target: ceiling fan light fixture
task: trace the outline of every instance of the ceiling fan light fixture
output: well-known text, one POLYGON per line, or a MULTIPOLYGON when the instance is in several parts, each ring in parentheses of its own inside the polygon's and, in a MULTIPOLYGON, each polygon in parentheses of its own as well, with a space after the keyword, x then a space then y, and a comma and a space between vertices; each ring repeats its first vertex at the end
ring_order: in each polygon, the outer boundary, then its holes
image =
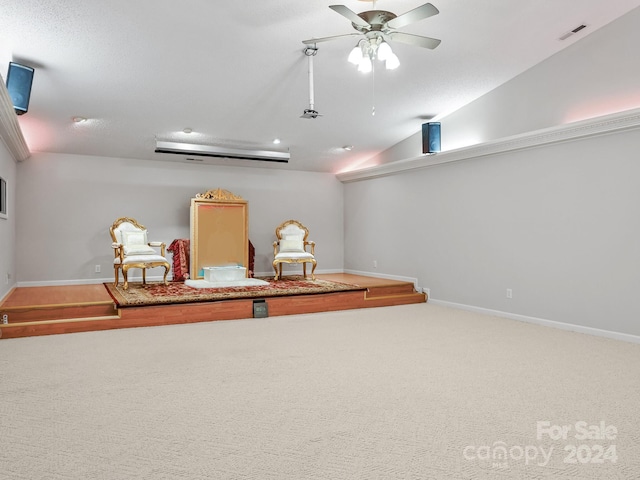
POLYGON ((361 44, 357 44, 351 51, 348 58, 348 62, 351 63, 355 65, 359 65, 362 59, 363 55, 362 49, 360 45, 361 44))
POLYGON ((362 73, 370 73, 372 70, 372 62, 370 57, 366 55, 364 56, 363 56, 361 61, 358 66, 358 71, 362 73))
MULTIPOLYGON (((438 39, 401 32, 397 29, 439 14, 439 10, 430 3, 426 3, 409 11, 399 15, 389 11, 376 9, 376 0, 359 0, 373 3, 373 10, 357 13, 345 5, 328 5, 331 9, 351 22, 352 27, 365 37, 358 43, 361 53, 356 46, 349 54, 348 61, 358 67, 358 71, 365 73, 373 71, 373 61, 377 59, 385 63, 386 69, 390 70, 398 68, 400 64, 398 57, 393 53, 387 40, 391 40, 430 49, 434 49, 442 42, 438 39)), ((326 41, 347 36, 358 35, 356 32, 315 39, 303 40, 304 44, 314 44, 319 41, 326 41)))
POLYGON ((381 41, 377 48, 377 58, 381 61, 387 61, 387 60, 390 56, 394 55, 390 46, 386 41, 382 40, 381 41))
POLYGON ((395 54, 391 52, 389 56, 387 57, 385 61, 385 65, 387 70, 393 70, 399 67, 400 63, 399 59, 398 58, 395 54))
POLYGON ((370 73, 373 69, 373 60, 379 60, 385 62, 386 68, 390 70, 397 68, 400 64, 398 57, 393 52, 390 46, 381 35, 370 38, 362 39, 354 49, 349 53, 348 62, 358 66, 358 71, 362 73, 370 73))

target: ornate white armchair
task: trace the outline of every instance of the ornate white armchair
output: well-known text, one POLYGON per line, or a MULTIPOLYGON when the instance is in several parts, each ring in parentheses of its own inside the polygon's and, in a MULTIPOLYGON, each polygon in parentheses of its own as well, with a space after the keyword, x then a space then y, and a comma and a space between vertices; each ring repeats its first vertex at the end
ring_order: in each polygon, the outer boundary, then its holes
POLYGON ((122 270, 125 291, 128 287, 128 270, 132 268, 141 268, 143 283, 146 283, 146 269, 161 266, 165 268, 164 279, 164 284, 167 285, 167 276, 171 266, 165 257, 165 242, 148 242, 147 237, 147 229, 133 218, 121 217, 116 220, 110 228, 110 233, 113 241, 112 246, 114 250, 114 274, 115 278, 114 287, 119 284, 119 270, 122 270), (160 248, 160 254, 156 251, 160 248))
POLYGON ((303 263, 303 274, 305 278, 307 277, 306 270, 306 263, 312 263, 311 278, 315 280, 314 272, 316 268, 315 249, 315 242, 308 240, 309 231, 306 227, 296 220, 288 220, 277 226, 275 233, 278 240, 273 243, 274 251, 274 255, 273 266, 275 273, 274 279, 282 278, 282 263, 303 263), (306 250, 308 245, 311 251, 306 250))

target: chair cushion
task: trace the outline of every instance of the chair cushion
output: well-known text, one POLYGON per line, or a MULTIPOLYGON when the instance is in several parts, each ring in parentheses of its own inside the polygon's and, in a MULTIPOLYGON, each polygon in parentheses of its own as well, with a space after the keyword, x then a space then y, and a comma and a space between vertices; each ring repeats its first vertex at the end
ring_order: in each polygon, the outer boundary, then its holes
MULTIPOLYGON (((167 262, 166 258, 160 255, 156 254, 144 254, 142 255, 132 255, 124 257, 123 265, 135 263, 142 263, 163 262, 167 262)), ((114 265, 120 265, 120 260, 117 256, 114 260, 114 265)))
POLYGON ((122 232, 122 241, 125 255, 137 255, 154 254, 156 253, 154 249, 148 245, 147 238, 147 230, 129 230, 122 232))
POLYGON ((307 259, 311 260, 315 258, 311 253, 305 252, 281 252, 275 255, 275 260, 286 259, 307 259))
POLYGON ((299 235, 285 235, 280 241, 280 252, 304 252, 303 237, 299 235))

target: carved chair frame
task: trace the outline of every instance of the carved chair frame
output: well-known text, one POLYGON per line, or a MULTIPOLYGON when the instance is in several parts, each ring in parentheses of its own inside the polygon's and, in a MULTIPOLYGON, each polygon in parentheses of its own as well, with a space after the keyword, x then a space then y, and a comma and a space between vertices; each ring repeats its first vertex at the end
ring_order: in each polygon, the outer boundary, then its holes
POLYGON ((282 267, 283 263, 302 263, 303 269, 303 275, 306 280, 307 277, 306 263, 312 263, 311 278, 315 281, 315 275, 314 273, 317 265, 315 257, 315 241, 308 241, 309 231, 303 224, 296 220, 290 219, 280 224, 275 230, 277 241, 273 242, 274 254, 274 259, 272 264, 275 272, 274 280, 282 279, 282 267), (295 225, 299 228, 304 231, 303 244, 304 251, 311 254, 313 258, 297 258, 293 257, 289 258, 285 257, 276 259, 281 239, 281 230, 291 224, 295 225), (308 246, 310 247, 310 251, 306 251, 308 246))
MULTIPOLYGON (((141 261, 128 263, 124 263, 126 256, 124 253, 124 246, 119 241, 116 235, 116 229, 123 223, 129 223, 141 230, 147 230, 144 226, 131 217, 121 217, 114 221, 110 228, 110 232, 112 240, 112 246, 114 250, 114 259, 119 259, 119 263, 114 262, 114 286, 118 287, 119 281, 119 271, 122 270, 123 280, 123 289, 128 290, 128 271, 132 268, 138 268, 142 270, 142 278, 143 284, 146 284, 146 268, 165 267, 163 279, 163 284, 168 285, 167 277, 171 266, 167 260, 141 261)), ((148 246, 160 248, 160 255, 165 258, 165 252, 166 244, 163 242, 148 242, 148 246)))

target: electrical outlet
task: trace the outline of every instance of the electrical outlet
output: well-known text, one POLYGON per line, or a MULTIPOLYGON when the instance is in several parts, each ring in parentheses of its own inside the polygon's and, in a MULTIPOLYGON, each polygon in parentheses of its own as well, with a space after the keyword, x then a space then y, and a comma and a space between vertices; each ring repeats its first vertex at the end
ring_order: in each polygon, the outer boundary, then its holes
POLYGON ((99 265, 95 265, 95 273, 100 273, 101 271, 101 265, 97 264, 99 265))
POLYGON ((9 315, 5 314, 2 317, 2 323, 4 324, 8 324, 8 316, 9 315))
POLYGON ((512 289, 508 288, 507 290, 506 288, 506 298, 511 299, 512 299, 513 294, 512 289))

